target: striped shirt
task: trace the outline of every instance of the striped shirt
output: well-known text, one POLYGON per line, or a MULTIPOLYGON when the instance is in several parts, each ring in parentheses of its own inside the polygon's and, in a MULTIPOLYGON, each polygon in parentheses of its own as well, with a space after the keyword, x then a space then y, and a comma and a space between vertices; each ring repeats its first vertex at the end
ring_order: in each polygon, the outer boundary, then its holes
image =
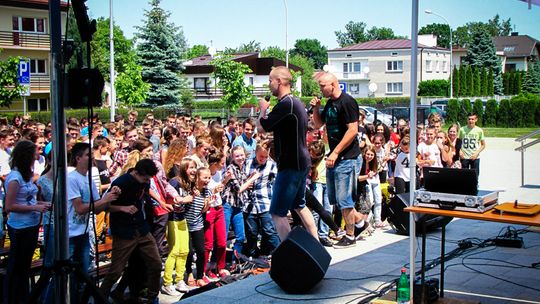
POLYGON ((202 212, 204 207, 204 203, 205 199, 209 198, 212 194, 210 190, 205 188, 201 194, 194 197, 193 202, 185 205, 185 217, 188 225, 188 229, 190 232, 202 230, 204 227, 204 218, 202 212))
POLYGON ((260 214, 269 211, 272 195, 272 190, 277 172, 277 164, 269 158, 266 163, 262 165, 259 164, 256 159, 252 160, 248 160, 245 167, 246 175, 250 175, 253 173, 258 172, 262 174, 253 184, 253 189, 249 193, 248 203, 243 205, 243 212, 254 214, 260 214))

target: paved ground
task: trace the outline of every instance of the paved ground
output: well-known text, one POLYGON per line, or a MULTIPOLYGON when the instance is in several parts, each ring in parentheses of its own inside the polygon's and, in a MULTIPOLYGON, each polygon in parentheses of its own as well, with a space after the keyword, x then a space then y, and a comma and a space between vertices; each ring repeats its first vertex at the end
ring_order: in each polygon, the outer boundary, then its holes
MULTIPOLYGON (((409 263, 409 241, 407 237, 396 235, 390 230, 377 230, 375 234, 353 248, 337 250, 328 249, 332 257, 332 263, 324 279, 309 295, 287 295, 265 274, 253 277, 185 299, 179 303, 275 303, 298 301, 312 303, 356 303, 369 292, 376 289, 382 284, 399 276, 399 268, 409 263)), ((517 249, 513 248, 491 247, 476 250, 464 256, 452 260, 447 263, 446 278, 446 297, 463 299, 484 303, 540 303, 540 268, 530 268, 532 263, 540 262, 540 237, 539 230, 533 230, 523 234, 525 248, 517 249)), ((499 202, 518 200, 533 203, 540 203, 540 144, 528 150, 525 155, 525 187, 521 187, 521 175, 520 154, 513 149, 519 145, 511 139, 487 138, 487 150, 481 156, 480 189, 506 190, 500 194, 499 202)), ((447 226, 446 252, 456 249, 456 241, 470 237, 482 239, 493 237, 509 225, 469 220, 455 220, 447 226)), ((429 234, 427 251, 428 259, 437 258, 440 246, 440 232, 429 234)), ((160 295, 160 303, 176 303, 179 298, 160 295)), ((439 267, 429 272, 431 276, 438 277, 439 267)), ((421 255, 417 250, 417 266, 421 255)), ((515 225, 515 229, 528 228, 515 225)))

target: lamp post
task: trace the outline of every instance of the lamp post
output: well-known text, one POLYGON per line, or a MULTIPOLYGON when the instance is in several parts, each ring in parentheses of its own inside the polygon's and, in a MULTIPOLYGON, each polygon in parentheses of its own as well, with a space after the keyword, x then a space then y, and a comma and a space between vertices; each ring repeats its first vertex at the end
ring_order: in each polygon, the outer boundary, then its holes
POLYGON ((447 19, 443 16, 432 11, 426 8, 425 13, 427 14, 431 14, 437 16, 441 18, 448 24, 450 32, 450 37, 449 35, 450 41, 450 65, 449 69, 450 77, 450 98, 453 98, 453 76, 452 57, 452 30, 450 24, 447 19))
POLYGON ((114 122, 115 111, 116 105, 115 79, 114 64, 114 44, 113 21, 113 0, 109 0, 110 10, 110 22, 109 26, 110 28, 110 36, 109 34, 110 44, 109 46, 110 50, 110 97, 109 95, 110 100, 109 105, 110 103, 110 122, 114 122))
POLYGON ((286 66, 288 69, 289 63, 289 58, 288 39, 288 11, 287 2, 288 1, 284 0, 283 1, 285 8, 285 40, 286 58, 286 66))

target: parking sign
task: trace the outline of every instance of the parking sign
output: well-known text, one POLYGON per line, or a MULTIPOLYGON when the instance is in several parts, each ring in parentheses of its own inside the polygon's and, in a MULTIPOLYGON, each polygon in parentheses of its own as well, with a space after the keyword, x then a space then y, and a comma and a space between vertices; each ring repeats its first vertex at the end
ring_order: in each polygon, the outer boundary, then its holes
POLYGON ((28 59, 21 58, 18 67, 18 78, 19 84, 25 87, 25 89, 21 95, 24 96, 30 96, 30 63, 28 59))
POLYGON ((343 82, 339 82, 339 86, 342 92, 345 93, 346 93, 347 89, 347 83, 343 82))

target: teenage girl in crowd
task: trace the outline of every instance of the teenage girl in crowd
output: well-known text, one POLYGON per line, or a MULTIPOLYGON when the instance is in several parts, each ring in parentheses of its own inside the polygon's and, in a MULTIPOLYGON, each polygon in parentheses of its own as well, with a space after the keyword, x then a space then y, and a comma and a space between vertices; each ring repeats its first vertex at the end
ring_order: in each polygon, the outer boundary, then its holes
MULTIPOLYGON (((380 228, 385 227, 381 220, 382 200, 382 196, 378 169, 379 167, 378 160, 376 156, 376 146, 369 146, 364 153, 364 162, 363 169, 360 174, 358 178, 359 182, 367 181, 367 190, 373 204, 373 212, 375 223, 375 228, 380 228)), ((374 141, 375 142, 382 138, 375 138, 374 141)))
POLYGON ((408 136, 402 138, 399 145, 399 151, 395 163, 396 163, 394 180, 395 192, 397 194, 409 192, 410 178, 409 155, 409 151, 410 140, 408 136))
POLYGON ((224 277, 230 274, 225 268, 227 233, 225 226, 225 217, 222 204, 222 200, 220 192, 224 190, 224 184, 226 184, 230 178, 230 171, 223 176, 223 169, 225 165, 226 158, 222 151, 218 150, 209 155, 209 165, 210 173, 212 177, 208 185, 208 189, 212 191, 212 199, 205 217, 204 229, 205 245, 205 256, 204 254, 205 265, 209 258, 212 251, 216 262, 216 268, 217 272, 215 273, 211 270, 206 270, 205 272, 208 278, 212 280, 217 279, 216 273, 221 277, 224 277))
POLYGON ((39 227, 42 213, 46 212, 51 206, 50 202, 37 201, 38 188, 33 182, 34 173, 32 169, 34 162, 38 157, 36 145, 30 141, 22 140, 14 148, 11 155, 11 171, 7 176, 4 184, 5 190, 5 211, 9 213, 7 224, 8 233, 11 242, 9 250, 7 269, 4 284, 4 303, 25 303, 30 292, 29 280, 32 257, 37 244, 39 227))
POLYGON ((448 129, 448 136, 449 140, 454 148, 455 152, 454 156, 452 158, 452 163, 449 167, 456 168, 461 168, 460 156, 460 152, 462 144, 462 142, 458 135, 459 135, 459 126, 456 124, 452 124, 448 129))
MULTIPOLYGON (((195 186, 195 178, 196 166, 193 160, 185 157, 178 166, 178 175, 170 180, 170 184, 177 190, 180 196, 179 203, 174 205, 174 210, 169 215, 167 240, 170 251, 165 263, 162 292, 172 296, 177 296, 181 292, 187 292, 189 289, 184 280, 184 273, 186 269, 186 262, 189 252, 189 236, 188 225, 185 216, 185 206, 193 202, 193 197, 192 192, 195 186), (177 275, 173 281, 173 269, 177 275)), ((171 143, 170 152, 173 152, 174 147, 176 140, 171 143)), ((171 153, 167 155, 170 157, 171 153)))
POLYGON ((197 165, 197 169, 200 168, 208 168, 208 163, 207 158, 210 152, 211 148, 211 142, 210 137, 203 135, 196 137, 196 142, 195 147, 193 153, 190 157, 195 161, 197 165))
MULTIPOLYGON (((191 249, 187 259, 186 270, 188 274, 192 274, 192 264, 194 260, 194 254, 197 254, 196 265, 196 285, 200 287, 204 286, 211 281, 204 275, 205 265, 208 262, 204 259, 205 253, 204 224, 204 214, 207 212, 212 200, 212 192, 207 188, 211 178, 210 170, 206 168, 200 168, 194 173, 195 168, 191 162, 187 170, 190 177, 196 173, 195 188, 192 192, 194 197, 192 204, 185 205, 185 217, 187 221, 191 244, 191 249)), ((188 281, 188 285, 192 285, 192 281, 188 281)))

